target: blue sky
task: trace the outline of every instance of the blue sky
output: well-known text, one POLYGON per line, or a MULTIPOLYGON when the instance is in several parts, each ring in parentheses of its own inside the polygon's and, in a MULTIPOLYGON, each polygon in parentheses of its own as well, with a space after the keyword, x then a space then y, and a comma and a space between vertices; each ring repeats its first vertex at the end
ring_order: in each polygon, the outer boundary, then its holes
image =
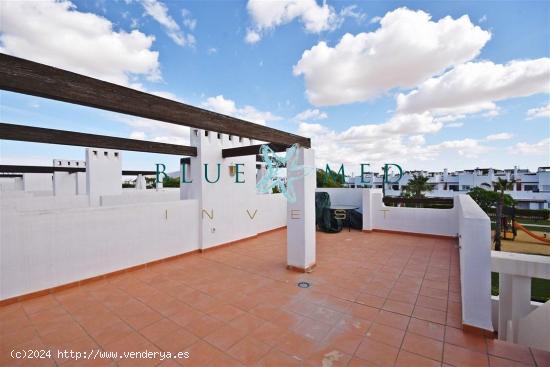
MULTIPOLYGON (((454 170, 490 166, 506 169, 515 165, 531 169, 550 165, 550 2, 488 2, 380 2, 292 0, 278 2, 121 0, 117 1, 29 2, 1 3, 0 49, 7 53, 108 80, 270 126, 312 137, 318 165, 345 163, 348 171, 358 171, 360 162, 376 164, 395 161, 408 169, 454 170)), ((185 144, 188 140, 186 129, 103 111, 1 91, 0 116, 5 122, 185 144)), ((83 148, 0 141, 1 164, 50 164, 53 158, 84 159, 83 148)), ((170 170, 177 169, 178 157, 127 152, 123 154, 124 169, 152 169, 157 162, 168 164, 170 170)))

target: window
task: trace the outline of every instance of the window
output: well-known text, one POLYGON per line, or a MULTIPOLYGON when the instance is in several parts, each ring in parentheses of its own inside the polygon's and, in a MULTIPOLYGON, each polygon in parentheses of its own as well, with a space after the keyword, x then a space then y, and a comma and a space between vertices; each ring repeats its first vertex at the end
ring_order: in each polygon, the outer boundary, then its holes
POLYGON ((462 185, 462 191, 466 191, 471 189, 471 185, 462 185))

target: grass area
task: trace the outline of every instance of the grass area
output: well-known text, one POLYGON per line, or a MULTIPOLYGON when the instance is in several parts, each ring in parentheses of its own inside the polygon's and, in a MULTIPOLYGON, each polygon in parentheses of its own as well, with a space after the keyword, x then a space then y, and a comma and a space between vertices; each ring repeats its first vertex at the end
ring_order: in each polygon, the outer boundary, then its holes
MULTIPOLYGON (((536 278, 532 278, 531 287, 531 300, 539 302, 545 302, 550 300, 550 280, 536 278)), ((491 291, 492 295, 499 295, 499 274, 493 272, 491 275, 491 283, 492 287, 491 291)))

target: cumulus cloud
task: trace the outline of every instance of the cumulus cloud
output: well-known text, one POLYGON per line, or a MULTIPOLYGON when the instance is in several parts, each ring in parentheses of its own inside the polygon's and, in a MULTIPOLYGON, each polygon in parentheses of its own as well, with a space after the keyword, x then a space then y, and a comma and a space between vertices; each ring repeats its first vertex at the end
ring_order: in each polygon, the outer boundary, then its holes
POLYGON ((209 97, 202 105, 204 108, 226 115, 263 125, 271 121, 275 121, 281 118, 269 112, 260 111, 250 105, 246 105, 242 107, 238 107, 234 101, 230 99, 226 99, 222 94, 214 97, 209 97))
POLYGON ((495 64, 489 61, 477 62, 469 62, 458 66, 440 76, 429 79, 424 82, 415 90, 407 94, 400 94, 397 98, 397 111, 404 113, 418 113, 429 110, 437 114, 461 114, 495 110, 496 106, 494 102, 515 97, 523 97, 539 93, 550 93, 550 58, 541 58, 533 60, 512 61, 506 64, 495 64))
POLYGON ((474 139, 467 139, 446 141, 436 144, 427 144, 423 134, 432 133, 438 131, 442 125, 438 123, 428 114, 421 115, 407 115, 395 116, 383 124, 368 124, 351 127, 339 133, 318 123, 300 123, 298 131, 299 135, 311 137, 312 145, 315 150, 317 166, 324 166, 324 164, 357 166, 361 163, 371 163, 371 167, 375 169, 386 162, 405 163, 413 161, 421 161, 432 160, 445 152, 468 158, 476 157, 490 150, 481 141, 474 139))
POLYGON ((485 139, 488 141, 505 140, 510 140, 514 135, 510 133, 503 132, 503 133, 492 134, 487 136, 485 139))
POLYGON ((24 58, 123 85, 139 87, 138 77, 145 77, 150 80, 160 80, 158 52, 150 50, 155 37, 146 35, 137 30, 129 32, 113 30, 113 24, 108 20, 95 14, 78 11, 75 5, 68 1, 3 1, 0 16, 0 52, 24 58))
POLYGON ((550 118, 550 103, 547 105, 535 108, 529 109, 527 112, 527 117, 528 119, 541 118, 550 118))
POLYGON ((386 14, 380 21, 380 27, 374 32, 344 35, 334 48, 322 41, 304 53, 293 69, 294 75, 303 75, 305 79, 307 96, 310 102, 317 106, 342 104, 369 100, 391 89, 400 87, 411 88, 454 65, 460 64, 470 60, 477 56, 482 48, 491 37, 490 33, 473 24, 467 15, 454 19, 449 16, 433 22, 430 15, 422 11, 413 11, 406 8, 399 8, 386 14))
MULTIPOLYGON (((165 4, 157 0, 141 0, 141 3, 146 13, 158 22, 163 27, 167 34, 174 42, 180 46, 193 46, 195 43, 195 37, 191 34, 185 34, 181 29, 179 25, 172 17, 169 13, 168 9, 165 4)), ((186 10, 182 12, 184 16, 184 22, 190 29, 194 29, 196 22, 191 18, 187 16, 190 13, 186 10)))
POLYGON ((190 129, 189 127, 172 124, 144 118, 116 114, 114 118, 115 121, 123 123, 134 130, 129 134, 129 138, 139 140, 144 140, 165 143, 183 145, 190 145, 190 129))
POLYGON ((324 112, 317 109, 308 109, 299 113, 295 116, 294 116, 293 120, 300 121, 305 121, 320 120, 325 119, 329 116, 324 112))
POLYGON ((281 25, 289 23, 298 18, 304 26, 305 30, 310 33, 319 33, 323 31, 329 31, 338 28, 343 22, 346 17, 350 17, 354 18, 358 21, 362 21, 367 15, 357 10, 356 6, 350 6, 343 8, 339 13, 324 1, 320 6, 316 0, 278 0, 274 1, 256 0, 249 0, 247 4, 248 13, 251 17, 254 24, 253 28, 248 29, 245 38, 246 43, 256 43, 261 39, 263 32, 274 28, 281 25))
POLYGON ((550 155, 550 138, 547 138, 535 143, 531 143, 521 142, 516 144, 512 147, 509 150, 511 154, 534 155, 535 156, 544 156, 547 160, 550 155))

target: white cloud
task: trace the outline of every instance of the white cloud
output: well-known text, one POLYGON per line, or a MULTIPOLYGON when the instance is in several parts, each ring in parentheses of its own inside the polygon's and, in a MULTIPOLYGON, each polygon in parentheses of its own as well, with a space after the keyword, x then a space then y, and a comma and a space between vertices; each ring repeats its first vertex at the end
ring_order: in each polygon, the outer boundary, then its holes
POLYGON ((258 111, 254 106, 246 105, 243 107, 237 107, 236 103, 230 99, 226 99, 222 94, 217 96, 208 98, 201 104, 204 108, 226 115, 234 117, 259 124, 264 125, 268 122, 278 120, 281 118, 269 112, 258 111))
POLYGON ((187 9, 182 9, 181 12, 183 19, 183 25, 188 28, 188 29, 193 30, 195 29, 197 24, 197 20, 193 18, 192 19, 191 12, 187 9))
POLYGON ((167 34, 174 42, 180 46, 193 46, 195 43, 195 37, 191 34, 185 34, 181 29, 177 22, 172 18, 165 4, 157 0, 141 0, 141 3, 146 13, 158 22, 165 30, 167 34))
POLYGON ((488 141, 505 140, 510 140, 514 135, 510 133, 503 132, 503 133, 492 134, 487 136, 485 139, 488 141))
POLYGON ((487 21, 487 16, 484 14, 483 16, 479 18, 478 23, 483 23, 487 21))
POLYGON ((245 41, 250 44, 253 44, 259 41, 260 41, 261 37, 259 33, 251 29, 247 29, 246 35, 245 37, 245 41))
POLYGON ((155 37, 146 35, 137 30, 129 32, 113 30, 113 24, 108 20, 95 14, 81 12, 69 1, 56 2, 52 0, 46 1, 6 1, 1 3, 0 22, 0 52, 28 59, 119 84, 140 87, 137 78, 146 77, 150 80, 160 80, 158 52, 150 50, 155 37))
POLYGON ((329 116, 324 112, 317 109, 308 109, 299 113, 295 116, 294 116, 293 120, 299 121, 303 121, 320 120, 325 119, 329 116))
POLYGON ((543 58, 534 60, 512 61, 506 64, 495 64, 489 61, 477 62, 470 62, 456 67, 440 76, 426 80, 415 90, 407 94, 400 94, 397 98, 397 111, 405 113, 418 113, 429 110, 437 114, 452 113, 473 113, 496 109, 494 102, 515 97, 522 97, 540 93, 550 93, 550 58, 543 58))
POLYGON ((216 48, 212 47, 208 49, 207 52, 209 55, 216 54, 218 50, 216 48))
POLYGON ((413 11, 406 8, 399 8, 388 13, 381 19, 379 28, 374 32, 344 35, 335 47, 331 47, 325 42, 321 42, 305 52, 293 69, 295 75, 304 75, 308 100, 315 105, 333 105, 363 101, 376 97, 391 89, 401 87, 410 88, 414 87, 428 78, 450 67, 470 60, 478 55, 481 49, 491 37, 490 33, 473 24, 466 15, 456 19, 447 16, 436 22, 432 21, 430 15, 422 11, 413 11))
POLYGON ((527 112, 527 119, 542 118, 550 118, 550 103, 548 104, 540 107, 529 109, 527 112))
POLYGON ((141 140, 146 140, 147 135, 146 134, 145 132, 141 131, 133 131, 129 136, 130 139, 141 140))
POLYGON ((274 1, 256 0, 249 0, 247 4, 247 8, 254 25, 253 29, 248 29, 245 38, 246 43, 257 43, 261 38, 263 33, 267 30, 273 29, 278 26, 289 23, 296 19, 299 19, 307 32, 316 34, 325 31, 330 31, 340 27, 346 17, 350 17, 355 19, 359 22, 364 20, 366 14, 360 12, 355 5, 345 7, 339 13, 331 6, 329 6, 324 0, 320 6, 316 0, 278 0, 274 1))
POLYGON ((119 114, 114 114, 114 121, 121 122, 134 129, 128 136, 132 139, 143 140, 182 145, 190 145, 190 128, 185 126, 178 125, 149 119, 119 114))
POLYGON ((512 147, 509 150, 511 154, 531 155, 540 156, 544 156, 547 160, 550 155, 550 138, 547 138, 535 143, 531 143, 521 142, 516 144, 512 147))
POLYGON ((443 154, 455 154, 460 157, 476 157, 489 151, 489 147, 484 146, 480 140, 472 139, 453 140, 429 145, 425 144, 424 134, 437 132, 442 127, 428 114, 421 115, 409 115, 395 116, 385 123, 354 126, 339 133, 318 123, 300 123, 297 134, 312 138, 312 145, 316 153, 316 166, 321 167, 328 163, 336 165, 357 166, 361 163, 370 163, 373 168, 379 167, 385 162, 407 163, 432 160, 443 154))

